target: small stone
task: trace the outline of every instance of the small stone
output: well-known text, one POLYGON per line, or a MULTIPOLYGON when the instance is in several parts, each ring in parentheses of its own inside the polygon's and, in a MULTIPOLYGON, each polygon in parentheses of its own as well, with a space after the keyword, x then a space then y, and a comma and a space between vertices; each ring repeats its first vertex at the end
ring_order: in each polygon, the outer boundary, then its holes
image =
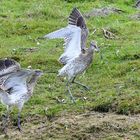
POLYGON ((15 47, 14 49, 11 50, 16 51, 15 47))
POLYGON ((37 45, 40 45, 39 41, 38 43, 37 41, 37 45))
POLYGON ((31 65, 26 68, 30 69, 32 68, 32 67, 31 65))

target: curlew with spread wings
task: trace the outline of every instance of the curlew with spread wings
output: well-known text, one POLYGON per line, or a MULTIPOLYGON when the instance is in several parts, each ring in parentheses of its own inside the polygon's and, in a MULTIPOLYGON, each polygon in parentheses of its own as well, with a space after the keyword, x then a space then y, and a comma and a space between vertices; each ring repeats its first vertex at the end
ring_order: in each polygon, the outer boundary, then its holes
POLYGON ((8 115, 10 110, 12 106, 17 106, 19 111, 18 114, 18 129, 21 130, 20 121, 20 113, 22 109, 25 102, 29 100, 29 99, 32 95, 34 87, 39 76, 40 77, 42 75, 42 71, 38 70, 25 69, 21 69, 20 64, 14 60, 13 59, 9 59, 5 58, 7 59, 1 59, 0 62, 0 98, 2 103, 7 106, 7 112, 6 117, 4 120, 3 127, 4 131, 6 128, 8 115))
POLYGON ((58 72, 58 76, 66 76, 68 80, 66 86, 70 96, 73 102, 75 102, 75 100, 72 94, 70 89, 70 85, 73 83, 75 83, 82 86, 86 89, 90 89, 88 87, 83 84, 79 83, 80 82, 75 81, 76 76, 79 74, 83 73, 89 66, 92 62, 94 52, 99 50, 95 41, 92 41, 89 48, 86 48, 86 43, 88 35, 88 29, 86 25, 85 21, 82 15, 78 9, 77 8, 73 8, 73 9, 69 16, 68 22, 68 26, 65 27, 53 32, 48 34, 43 37, 46 38, 53 39, 57 38, 61 38, 64 39, 65 42, 64 47, 64 53, 60 56, 59 61, 63 64, 64 64, 63 68, 61 68, 58 72))
POLYGON ((70 61, 78 56, 81 52, 81 51, 85 50, 87 37, 88 35, 88 29, 87 29, 85 21, 82 15, 78 9, 77 8, 73 8, 73 9, 69 16, 68 22, 68 26, 65 27, 53 32, 48 34, 43 37, 46 38, 53 39, 57 38, 61 38, 64 39, 65 43, 64 44, 64 52, 60 57, 59 59, 60 63, 65 64, 66 64, 70 61))

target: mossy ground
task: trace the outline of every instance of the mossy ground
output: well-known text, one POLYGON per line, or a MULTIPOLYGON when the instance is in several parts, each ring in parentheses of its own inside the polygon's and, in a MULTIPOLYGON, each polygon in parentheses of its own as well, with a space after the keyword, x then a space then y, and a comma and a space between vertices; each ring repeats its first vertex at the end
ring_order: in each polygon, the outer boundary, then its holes
MULTIPOLYGON (((87 0, 80 1, 72 0, 67 1, 61 0, 31 0, 15 0, 11 1, 5 0, 0 0, 0 15, 0 58, 7 57, 13 58, 22 64, 20 65, 25 68, 30 65, 34 68, 41 69, 48 72, 43 75, 38 82, 34 92, 34 96, 26 103, 22 112, 22 119, 25 120, 31 115, 34 119, 37 113, 40 119, 46 117, 50 119, 57 117, 61 117, 61 114, 65 113, 69 114, 77 112, 79 113, 83 113, 89 110, 93 110, 101 112, 113 112, 119 114, 131 115, 140 113, 140 21, 129 18, 140 11, 134 8, 134 0, 106 0, 102 1, 94 0, 95 1, 87 0), (92 17, 86 20, 90 33, 87 46, 88 47, 91 40, 95 40, 97 41, 101 51, 95 55, 93 63, 85 73, 78 78, 78 80, 87 85, 92 89, 89 91, 85 91, 80 87, 73 85, 72 90, 73 95, 75 96, 77 100, 76 105, 72 103, 66 95, 65 84, 64 80, 57 77, 57 71, 62 67, 57 60, 63 51, 62 40, 41 40, 37 38, 50 32, 65 26, 67 25, 67 18, 73 7, 77 7, 83 13, 87 13, 94 8, 107 7, 109 6, 118 8, 126 12, 119 14, 113 14, 103 17, 92 17), (102 29, 103 27, 113 32, 118 37, 115 39, 106 39, 103 34, 102 29), (38 48, 35 52, 28 51, 23 51, 27 48, 32 48, 34 47, 38 48), (57 102, 58 99, 65 99, 66 103, 62 104, 57 102), (96 27, 97 31, 94 35, 93 32, 96 27)), ((16 121, 16 117, 17 110, 14 110, 11 115, 11 118, 16 121)), ((5 107, 0 104, 0 114, 4 113, 5 107)), ((33 120, 29 125, 34 126, 33 120)), ((50 138, 47 134, 46 138, 50 138)))

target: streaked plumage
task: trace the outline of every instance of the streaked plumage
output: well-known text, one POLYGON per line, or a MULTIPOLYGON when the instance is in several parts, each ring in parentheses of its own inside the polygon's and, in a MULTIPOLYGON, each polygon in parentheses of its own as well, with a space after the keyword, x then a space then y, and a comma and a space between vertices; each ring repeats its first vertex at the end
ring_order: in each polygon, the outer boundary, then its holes
POLYGON ((8 59, 2 59, 4 60, 0 60, 0 76, 4 76, 2 75, 12 72, 16 71, 15 72, 20 69, 20 66, 16 61, 8 59))
POLYGON ((82 15, 77 8, 73 8, 72 12, 71 12, 69 17, 68 26, 59 30, 55 31, 44 36, 44 38, 54 39, 57 38, 63 38, 65 42, 64 45, 64 53, 60 56, 59 60, 62 64, 66 64, 67 63, 76 57, 81 53, 81 50, 84 50, 88 34, 88 30, 86 26, 85 21, 82 15))
POLYGON ((25 102, 29 100, 29 99, 32 95, 34 87, 39 76, 40 77, 42 73, 42 71, 38 70, 25 69, 21 69, 20 64, 15 61, 16 60, 8 59, 3 59, 1 60, 0 61, 0 82, 1 80, 0 87, 0 96, 1 102, 5 105, 6 105, 8 110, 13 106, 17 106, 19 111, 18 118, 18 127, 20 130, 20 113, 22 109, 25 102))
POLYGON ((72 12, 70 13, 68 22, 68 26, 59 30, 55 31, 44 36, 44 38, 54 39, 55 38, 64 38, 65 42, 65 48, 64 53, 60 56, 59 61, 63 64, 65 64, 63 68, 59 70, 59 72, 58 76, 64 76, 68 77, 68 81, 66 86, 69 93, 73 102, 75 102, 75 101, 70 89, 70 85, 71 83, 75 83, 80 85, 87 89, 88 89, 88 87, 80 83, 75 81, 76 76, 81 73, 85 71, 91 63, 92 62, 93 54, 94 50, 98 50, 98 48, 95 43, 96 42, 91 42, 91 44, 89 48, 87 50, 86 46, 86 42, 88 34, 88 29, 87 29, 85 21, 82 15, 78 9, 77 8, 73 8, 72 12))
POLYGON ((84 50, 86 45, 86 41, 88 36, 88 32, 89 32, 87 27, 86 24, 86 23, 82 15, 78 9, 77 8, 73 8, 72 12, 70 14, 69 19, 69 23, 70 25, 74 25, 81 28, 81 49, 84 50))
POLYGON ((83 53, 81 52, 79 56, 74 59, 66 64, 63 68, 59 70, 59 72, 58 76, 64 76, 68 77, 68 80, 70 80, 75 77, 79 74, 83 73, 88 67, 91 63, 93 59, 93 53, 95 49, 95 51, 99 51, 99 50, 96 44, 94 43, 96 42, 91 42, 90 47, 83 53))
POLYGON ((64 46, 64 52, 60 57, 59 59, 60 63, 65 64, 71 60, 79 55, 81 51, 81 30, 80 28, 73 25, 69 25, 66 27, 61 29, 49 34, 44 37, 46 37, 50 39, 57 38, 64 38, 65 41, 64 46))
POLYGON ((63 68, 59 70, 58 76, 66 76, 68 79, 67 85, 66 85, 68 89, 70 96, 73 102, 75 102, 75 100, 70 90, 70 87, 71 83, 75 83, 80 85, 84 87, 84 88, 88 90, 89 88, 83 84, 76 81, 75 80, 76 76, 79 74, 83 73, 89 66, 92 62, 93 58, 93 55, 95 51, 99 51, 99 49, 96 44, 95 42, 91 42, 90 47, 87 49, 86 49, 84 53, 82 51, 79 56, 67 63, 63 68))

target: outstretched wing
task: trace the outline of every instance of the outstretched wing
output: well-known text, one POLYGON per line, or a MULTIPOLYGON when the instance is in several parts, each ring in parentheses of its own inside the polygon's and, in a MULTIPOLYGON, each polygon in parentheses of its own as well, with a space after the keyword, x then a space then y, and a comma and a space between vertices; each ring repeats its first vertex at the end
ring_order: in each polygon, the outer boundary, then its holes
POLYGON ((20 64, 14 60, 12 59, 4 58, 6 59, 1 59, 0 62, 0 78, 3 76, 12 72, 15 72, 19 70, 20 68, 20 64))
POLYGON ((44 38, 52 39, 59 38, 64 38, 71 35, 73 32, 73 30, 71 30, 73 26, 68 26, 64 28, 62 28, 60 29, 50 33, 44 36, 44 38))
POLYGON ((71 25, 74 25, 81 28, 81 50, 85 50, 86 46, 86 41, 88 36, 88 32, 89 32, 86 26, 86 23, 82 15, 78 9, 77 8, 73 8, 72 12, 70 14, 68 23, 71 25))
POLYGON ((13 73, 10 73, 7 78, 3 83, 1 86, 1 89, 6 91, 7 90, 13 87, 21 87, 18 85, 26 85, 26 82, 29 77, 33 75, 32 74, 35 72, 32 70, 25 69, 24 71, 24 69, 13 73))
POLYGON ((82 15, 78 9, 77 8, 73 8, 72 12, 70 14, 68 23, 71 25, 74 25, 80 27, 82 30, 82 28, 86 28, 86 24, 84 19, 82 15))
POLYGON ((15 61, 16 60, 10 59, 4 58, 6 59, 1 59, 0 62, 0 87, 1 89, 3 84, 10 75, 10 73, 17 72, 19 69, 20 71, 20 64, 15 61))
POLYGON ((81 28, 73 25, 69 25, 66 27, 61 29, 48 34, 43 37, 46 38, 52 39, 57 38, 63 38, 65 42, 64 45, 65 46, 64 53, 60 56, 59 61, 63 64, 65 64, 72 59, 78 56, 81 52, 81 28))

